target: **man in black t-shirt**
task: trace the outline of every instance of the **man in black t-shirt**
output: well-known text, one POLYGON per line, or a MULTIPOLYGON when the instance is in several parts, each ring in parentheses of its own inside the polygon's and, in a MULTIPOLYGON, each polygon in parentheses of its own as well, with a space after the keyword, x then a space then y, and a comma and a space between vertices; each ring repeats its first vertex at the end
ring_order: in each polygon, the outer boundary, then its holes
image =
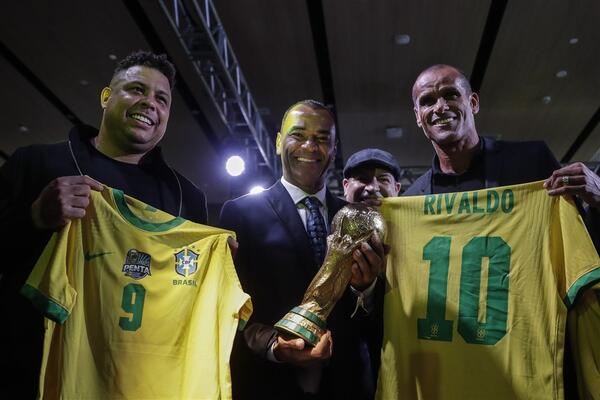
POLYGON ((123 59, 117 66, 109 86, 101 91, 102 118, 99 131, 85 126, 73 128, 68 141, 56 144, 28 146, 17 150, 0 169, 0 228, 1 232, 0 253, 4 259, 0 266, 0 312, 4 320, 0 335, 0 368, 3 372, 0 376, 0 394, 19 393, 19 398, 34 398, 37 393, 43 334, 43 318, 19 292, 51 234, 72 220, 85 216, 91 190, 102 190, 103 184, 122 190, 127 194, 164 211, 200 223, 207 223, 206 200, 204 194, 189 181, 166 164, 157 145, 165 133, 170 112, 175 73, 175 69, 165 56, 144 52, 136 52, 123 59))

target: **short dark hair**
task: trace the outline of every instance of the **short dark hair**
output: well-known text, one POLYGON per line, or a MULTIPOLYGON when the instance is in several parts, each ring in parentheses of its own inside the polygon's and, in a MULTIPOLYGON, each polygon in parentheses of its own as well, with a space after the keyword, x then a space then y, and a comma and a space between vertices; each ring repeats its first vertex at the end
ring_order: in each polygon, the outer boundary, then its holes
POLYGON ((130 54, 118 62, 113 74, 113 78, 118 74, 134 66, 143 66, 155 69, 162 73, 168 79, 171 90, 174 88, 175 82, 175 77, 176 73, 174 65, 170 62, 165 54, 156 54, 149 51, 139 50, 130 54))
POLYGON ((291 110, 295 107, 299 105, 305 105, 315 110, 320 109, 325 110, 329 115, 335 124, 335 118, 332 111, 324 104, 318 101, 310 99, 306 99, 297 102, 291 105, 285 112, 282 119, 281 124, 281 128, 283 128, 283 124, 287 116, 291 110))
POLYGON ((414 95, 415 93, 415 86, 420 77, 429 72, 441 69, 451 69, 457 72, 459 76, 459 80, 464 89, 466 90, 467 94, 471 94, 473 92, 469 80, 464 72, 460 69, 450 65, 444 64, 436 64, 427 68, 420 73, 415 81, 413 85, 412 93, 413 103, 416 100, 414 95))

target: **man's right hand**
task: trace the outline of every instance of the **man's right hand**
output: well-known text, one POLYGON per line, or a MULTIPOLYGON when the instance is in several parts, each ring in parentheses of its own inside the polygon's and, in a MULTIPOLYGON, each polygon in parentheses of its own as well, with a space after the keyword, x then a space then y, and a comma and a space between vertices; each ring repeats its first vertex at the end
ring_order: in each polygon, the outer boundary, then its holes
POLYGON ((295 338, 287 340, 279 336, 273 348, 273 354, 278 361, 303 367, 307 367, 324 361, 330 358, 332 353, 332 339, 330 331, 327 331, 321 338, 315 347, 308 346, 301 338, 295 338))
POLYGON ((89 198, 91 190, 102 191, 103 185, 88 176, 66 176, 57 178, 50 182, 42 191, 31 207, 31 215, 34 226, 39 229, 47 229, 56 230, 64 226, 71 220, 85 216, 85 210, 89 204, 89 198))

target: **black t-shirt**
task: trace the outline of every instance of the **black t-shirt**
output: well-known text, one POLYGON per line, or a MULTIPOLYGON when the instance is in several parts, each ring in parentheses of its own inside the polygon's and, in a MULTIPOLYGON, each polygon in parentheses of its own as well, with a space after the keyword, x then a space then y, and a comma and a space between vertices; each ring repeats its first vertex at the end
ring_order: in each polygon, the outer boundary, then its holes
POLYGON ((479 150, 474 154, 468 169, 463 174, 447 174, 443 173, 440 167, 439 160, 436 155, 433 163, 432 172, 432 193, 445 193, 467 191, 472 191, 482 189, 486 187, 485 167, 485 153, 482 146, 483 142, 480 140, 479 150))
POLYGON ((82 169, 82 173, 87 174, 95 179, 116 189, 122 190, 125 194, 178 217, 179 205, 181 195, 175 173, 169 170, 163 169, 159 172, 152 162, 142 162, 138 164, 131 164, 112 159, 99 151, 90 144, 86 148, 90 159, 94 166, 94 171, 89 173, 82 169))

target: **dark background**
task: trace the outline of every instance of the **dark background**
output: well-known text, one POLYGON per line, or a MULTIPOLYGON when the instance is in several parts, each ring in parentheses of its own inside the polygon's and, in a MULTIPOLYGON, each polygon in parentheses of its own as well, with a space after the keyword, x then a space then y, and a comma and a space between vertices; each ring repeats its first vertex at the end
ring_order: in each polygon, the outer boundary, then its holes
MULTIPOLYGON (((435 63, 448 63, 465 71, 480 94, 481 110, 475 120, 480 134, 510 140, 544 139, 561 162, 580 160, 595 166, 600 157, 600 1, 594 0, 451 0, 214 0, 214 8, 222 24, 219 38, 227 37, 271 141, 275 136, 284 110, 297 100, 313 98, 332 106, 337 115, 338 133, 343 143, 329 185, 339 192, 339 168, 351 153, 365 147, 381 147, 393 153, 405 169, 405 187, 431 162, 432 148, 414 122, 410 89, 419 71, 435 63), (407 39, 397 35, 410 35, 409 44, 397 44, 407 39), (558 71, 566 71, 564 78, 557 77, 558 71)), ((271 184, 273 177, 248 132, 228 130, 196 68, 212 57, 206 49, 206 37, 217 34, 198 31, 199 17, 208 4, 203 1, 106 0, 102 1, 3 1, 0 7, 0 72, 3 93, 0 97, 0 163, 20 145, 64 140, 73 123, 84 122, 97 127, 100 121, 99 93, 109 81, 117 60, 138 48, 168 53, 180 72, 169 124, 163 145, 168 161, 207 193, 212 221, 223 200, 246 192, 253 183, 271 184), (235 144, 249 160, 247 172, 239 178, 230 178, 224 170, 224 159, 235 144), (166 16, 176 7, 187 12, 191 35, 182 39, 166 16), (197 43, 193 57, 185 49, 181 41, 197 43)), ((212 16, 212 29, 219 26, 212 16)))

